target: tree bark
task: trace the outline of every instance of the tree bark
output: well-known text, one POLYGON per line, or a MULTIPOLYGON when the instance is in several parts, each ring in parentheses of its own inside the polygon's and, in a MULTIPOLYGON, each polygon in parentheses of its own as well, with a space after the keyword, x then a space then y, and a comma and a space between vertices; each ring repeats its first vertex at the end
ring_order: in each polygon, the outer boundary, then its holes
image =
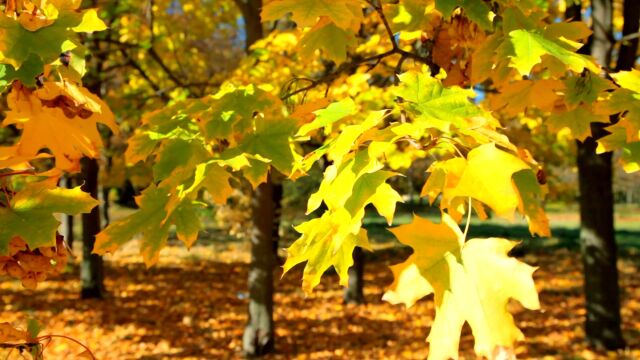
POLYGON ((586 301, 586 320, 585 325, 587 341, 596 348, 615 349, 623 348, 625 345, 621 330, 620 306, 617 263, 617 247, 615 242, 613 197, 612 186, 612 153, 596 155, 595 151, 597 146, 596 140, 589 138, 584 142, 578 144, 578 161, 581 223, 580 236, 585 279, 584 286, 586 301))
POLYGON ((350 304, 364 304, 364 295, 363 291, 364 283, 363 275, 364 277, 365 255, 363 249, 359 247, 355 247, 353 254, 354 265, 348 270, 348 287, 344 289, 344 294, 343 298, 345 303, 350 304))
POLYGON ((282 215, 283 186, 282 181, 277 181, 273 183, 272 201, 274 206, 274 211, 272 231, 272 240, 274 256, 276 257, 276 262, 280 265, 278 257, 278 252, 280 236, 280 227, 282 215))
MULTIPOLYGON (((61 222, 60 231, 59 231, 65 240, 69 248, 73 250, 74 234, 73 228, 74 226, 74 215, 62 215, 61 222)), ((73 180, 68 174, 60 180, 64 183, 62 184, 65 188, 69 189, 73 188, 73 180)))
POLYGON ((245 329, 243 339, 243 351, 248 356, 259 356, 275 351, 273 311, 273 275, 276 262, 275 254, 273 250, 273 233, 275 209, 273 198, 273 184, 270 180, 255 189, 252 200, 252 208, 253 226, 251 238, 251 261, 249 273, 249 298, 248 323, 245 329))
POLYGON ((102 207, 101 205, 102 218, 104 219, 104 227, 108 226, 110 223, 110 216, 109 212, 110 206, 110 201, 109 196, 111 188, 106 187, 102 187, 101 192, 102 207))
MULTIPOLYGON (((615 239, 612 153, 596 154, 597 140, 606 135, 605 124, 592 124, 592 136, 583 142, 577 142, 577 160, 580 197, 580 236, 583 266, 585 278, 584 287, 586 302, 586 310, 585 329, 587 341, 594 347, 612 350, 623 348, 625 344, 621 329, 620 302, 617 263, 617 247, 615 239)), ((611 0, 592 0, 593 33, 586 51, 590 51, 595 60, 608 70, 611 65, 611 52, 613 45, 613 5, 611 0)))
MULTIPOLYGON (((82 237, 83 245, 82 254, 83 254, 80 268, 81 286, 81 298, 85 299, 92 298, 103 298, 105 293, 104 288, 104 274, 102 257, 92 253, 94 248, 95 240, 95 235, 100 232, 101 228, 100 213, 100 207, 96 206, 90 213, 82 215, 82 237)), ((81 170, 83 181, 82 190, 90 194, 93 198, 98 199, 98 175, 99 167, 97 159, 83 158, 81 162, 81 170)))

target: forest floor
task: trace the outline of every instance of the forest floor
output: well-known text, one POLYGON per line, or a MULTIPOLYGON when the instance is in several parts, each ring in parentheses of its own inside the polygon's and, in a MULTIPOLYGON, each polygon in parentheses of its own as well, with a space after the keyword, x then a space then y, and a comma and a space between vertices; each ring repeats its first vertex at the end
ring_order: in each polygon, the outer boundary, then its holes
MULTIPOLYGON (((240 241, 203 242, 188 251, 181 245, 172 243, 163 251, 158 265, 148 269, 141 263, 134 241, 106 259, 106 284, 109 294, 105 300, 79 300, 80 285, 77 265, 58 277, 42 283, 36 291, 24 290, 18 282, 3 278, 0 282, 0 321, 24 327, 28 317, 35 317, 42 325, 44 334, 60 334, 72 337, 88 345, 98 359, 239 359, 242 333, 246 318, 247 299, 246 284, 249 256, 247 243, 240 241)), ((407 249, 378 244, 382 250, 369 256, 365 272, 365 288, 366 304, 361 306, 344 305, 337 275, 328 272, 313 294, 306 299, 301 289, 301 266, 297 267, 277 282, 275 301, 276 343, 277 353, 265 359, 425 359, 428 352, 427 334, 434 315, 434 305, 431 297, 422 300, 409 309, 380 301, 393 276, 387 266, 402 261, 408 254, 407 249)), ((624 246, 619 264, 624 334, 629 348, 619 353, 598 353, 586 349, 583 330, 584 304, 580 257, 575 247, 565 246, 561 238, 540 240, 551 246, 530 246, 522 252, 522 260, 539 268, 534 274, 543 310, 529 311, 514 303, 509 307, 527 339, 515 348, 519 359, 640 359, 640 252, 637 247, 624 246)), ((69 359, 83 350, 68 341, 54 340, 45 351, 46 359, 69 359)), ((473 359, 473 338, 465 326, 461 340, 461 352, 464 359, 473 359)), ((616 223, 639 243, 636 217, 616 223)), ((552 221, 569 222, 568 236, 573 236, 570 220, 552 215, 552 221)), ((510 235, 508 227, 501 236, 510 235)))

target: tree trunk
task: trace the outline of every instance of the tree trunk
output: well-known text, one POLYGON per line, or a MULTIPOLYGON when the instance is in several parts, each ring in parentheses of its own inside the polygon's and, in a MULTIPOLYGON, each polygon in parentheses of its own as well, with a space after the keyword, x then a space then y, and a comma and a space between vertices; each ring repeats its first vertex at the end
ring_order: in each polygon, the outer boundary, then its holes
MULTIPOLYGON (((64 214, 61 218, 60 234, 62 235, 70 249, 73 249, 74 235, 73 226, 74 228, 74 216, 64 214)), ((73 188, 73 179, 68 175, 61 178, 62 185, 66 188, 69 189, 73 188)))
POLYGON ((110 214, 109 216, 110 202, 109 195, 111 188, 105 187, 104 186, 101 190, 101 195, 102 205, 101 207, 102 217, 104 221, 104 227, 108 226, 110 223, 110 214))
MULTIPOLYGON (((81 283, 81 296, 83 299, 92 298, 104 298, 104 287, 103 278, 104 278, 102 257, 92 253, 94 248, 95 240, 95 235, 101 231, 100 216, 100 207, 96 206, 90 213, 82 215, 82 236, 83 246, 82 253, 83 255, 80 269, 81 283)), ((96 199, 98 198, 98 175, 99 167, 97 159, 83 158, 81 162, 83 182, 82 189, 96 199)))
POLYGON ((139 208, 135 201, 136 190, 131 181, 128 178, 121 187, 117 189, 118 196, 116 202, 118 204, 125 207, 136 209, 139 208))
POLYGON ((262 6, 262 0, 234 0, 236 4, 241 11, 243 17, 246 36, 245 48, 248 53, 250 48, 256 41, 257 41, 263 38, 264 32, 260 14, 262 6))
POLYGON ((272 232, 272 239, 274 256, 276 257, 276 261, 278 265, 282 265, 279 260, 278 256, 278 252, 280 236, 280 227, 282 215, 283 186, 282 181, 278 181, 273 183, 272 201, 274 206, 274 212, 272 232))
POLYGON ((614 229, 612 178, 612 153, 595 155, 597 144, 593 138, 588 138, 585 142, 578 144, 578 162, 579 176, 581 225, 580 234, 585 280, 584 286, 586 298, 586 336, 589 343, 598 348, 615 349, 623 348, 625 344, 621 332, 620 306, 617 265, 617 253, 614 229))
MULTIPOLYGON (((607 134, 604 124, 592 124, 592 137, 577 143, 577 163, 579 175, 580 205, 580 239, 585 279, 584 286, 586 302, 586 315, 585 328, 587 341, 594 347, 614 350, 626 346, 621 331, 620 305, 617 262, 617 248, 615 240, 612 153, 596 154, 597 140, 607 134)), ((612 0, 592 0, 593 33, 588 48, 593 56, 606 70, 611 67, 611 52, 613 43, 612 0)))
POLYGON ((355 247, 353 254, 354 265, 348 270, 348 287, 344 289, 344 294, 343 298, 345 303, 350 304, 360 304, 364 303, 364 296, 363 291, 364 281, 363 277, 364 273, 365 258, 365 254, 362 248, 358 247, 355 247))
POLYGON ((260 356, 274 351, 273 293, 274 289, 273 276, 276 260, 273 248, 273 235, 275 208, 273 201, 273 184, 270 180, 255 189, 252 200, 252 210, 253 226, 251 238, 251 261, 249 273, 249 298, 248 323, 245 329, 243 339, 243 351, 248 356, 260 356))

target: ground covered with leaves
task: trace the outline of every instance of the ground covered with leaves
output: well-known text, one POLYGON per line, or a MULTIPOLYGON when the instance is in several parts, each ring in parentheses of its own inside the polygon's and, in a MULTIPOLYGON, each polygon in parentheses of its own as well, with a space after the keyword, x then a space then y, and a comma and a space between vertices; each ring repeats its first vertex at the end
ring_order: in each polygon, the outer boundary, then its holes
MULTIPOLYGON (((247 295, 248 247, 241 241, 195 246, 190 252, 180 246, 171 246, 164 252, 158 265, 148 270, 140 263, 134 243, 106 260, 108 298, 104 300, 79 300, 79 278, 77 268, 44 283, 35 291, 24 290, 17 281, 2 279, 0 319, 22 326, 30 315, 37 318, 44 328, 43 333, 64 334, 86 343, 99 359, 241 359, 241 336, 246 319, 247 295)), ((393 279, 387 265, 402 261, 408 252, 392 248, 371 256, 366 266, 366 304, 361 306, 343 305, 337 274, 328 274, 312 296, 305 298, 300 286, 301 269, 297 268, 277 283, 275 318, 277 329, 277 353, 267 359, 424 359, 429 347, 425 340, 435 312, 432 298, 424 299, 408 310, 381 301, 381 295, 393 279)), ((541 312, 527 311, 515 303, 510 307, 527 339, 516 348, 519 359, 559 359, 640 358, 640 255, 627 251, 620 261, 624 330, 630 348, 621 353, 596 353, 585 348, 582 321, 584 315, 581 267, 577 251, 561 250, 526 253, 522 260, 541 268, 534 274, 542 305, 541 312)), ((67 341, 54 339, 44 352, 48 359, 67 358, 83 350, 67 341)), ((473 358, 473 339, 466 327, 461 342, 463 358, 473 358)))

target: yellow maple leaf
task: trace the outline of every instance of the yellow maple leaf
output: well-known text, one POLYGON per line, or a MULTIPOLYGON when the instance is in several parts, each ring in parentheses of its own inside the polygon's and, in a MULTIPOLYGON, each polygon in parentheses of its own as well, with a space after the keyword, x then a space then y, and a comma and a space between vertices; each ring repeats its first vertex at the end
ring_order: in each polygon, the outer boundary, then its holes
POLYGON ((77 169, 77 162, 82 156, 97 157, 99 148, 103 145, 96 123, 102 123, 110 127, 114 132, 118 131, 113 115, 106 104, 83 88, 67 83, 45 83, 43 87, 33 92, 23 87, 14 87, 8 98, 10 110, 3 122, 4 126, 13 124, 24 130, 16 148, 16 154, 22 156, 35 156, 44 149, 49 149, 55 158, 57 168, 66 170, 77 169))
POLYGON ((513 174, 521 170, 531 169, 529 165, 514 155, 499 149, 492 142, 481 146, 470 151, 467 158, 467 165, 456 187, 451 194, 451 198, 458 197, 471 197, 487 205, 495 211, 497 215, 510 219, 519 203, 519 196, 512 180, 513 174))
POLYGON ((382 299, 394 304, 403 303, 410 307, 422 297, 434 293, 436 308, 436 316, 428 338, 430 345, 429 359, 457 359, 460 333, 465 322, 469 323, 474 334, 476 355, 491 358, 496 349, 511 348, 514 342, 523 338, 521 331, 516 327, 512 316, 507 310, 507 304, 511 298, 518 300, 524 306, 530 309, 539 309, 539 302, 532 275, 536 269, 507 256, 516 243, 503 239, 494 238, 470 240, 464 243, 463 235, 454 221, 444 213, 441 224, 437 224, 416 216, 411 224, 401 226, 391 230, 400 242, 412 247, 415 251, 405 262, 391 267, 395 280, 382 299))

